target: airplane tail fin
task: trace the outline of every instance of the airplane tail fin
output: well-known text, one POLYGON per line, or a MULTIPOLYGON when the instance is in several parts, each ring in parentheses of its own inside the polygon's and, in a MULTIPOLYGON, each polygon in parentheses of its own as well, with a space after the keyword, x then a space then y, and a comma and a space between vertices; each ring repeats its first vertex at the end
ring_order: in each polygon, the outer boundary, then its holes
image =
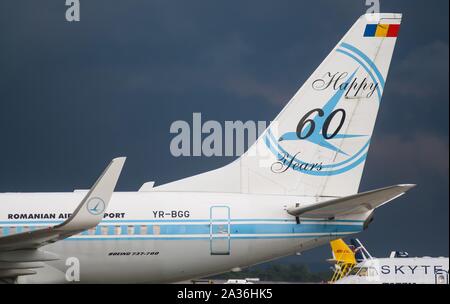
POLYGON ((333 49, 249 150, 234 162, 222 168, 153 188, 153 184, 144 184, 140 191, 170 191, 233 192, 255 194, 279 194, 313 196, 327 196, 340 197, 355 194, 358 190, 371 139, 401 21, 401 14, 388 13, 361 16, 333 49))
POLYGON ((352 249, 341 239, 337 239, 332 241, 331 240, 330 245, 332 250, 333 258, 337 263, 350 264, 356 264, 355 255, 352 249))

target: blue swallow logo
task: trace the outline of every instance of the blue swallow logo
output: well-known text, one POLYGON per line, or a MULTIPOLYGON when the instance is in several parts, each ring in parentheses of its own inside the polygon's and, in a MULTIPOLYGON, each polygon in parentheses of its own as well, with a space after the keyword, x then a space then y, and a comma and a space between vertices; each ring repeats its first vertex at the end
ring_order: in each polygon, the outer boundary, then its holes
MULTIPOLYGON (((367 135, 347 134, 334 134, 334 136, 330 137, 323 132, 326 121, 334 111, 341 98, 345 91, 343 90, 337 90, 337 91, 322 109, 316 109, 320 112, 312 119, 313 123, 308 124, 305 128, 298 133, 296 132, 288 132, 282 135, 278 140, 279 142, 305 139, 310 142, 335 152, 348 156, 350 155, 335 146, 330 141, 334 139, 340 139, 362 137, 367 135), (311 129, 313 125, 315 127, 311 129)), ((358 69, 356 69, 347 79, 343 84, 344 87, 349 86, 358 69)), ((345 111, 342 110, 343 116, 342 122, 345 120, 345 111)))
POLYGON ((105 209, 105 204, 103 200, 99 198, 96 197, 92 198, 91 198, 87 204, 87 211, 93 215, 98 215, 102 213, 105 209))
POLYGON ((365 161, 371 139, 370 134, 348 133, 345 129, 344 123, 347 119, 345 109, 337 107, 343 95, 349 98, 370 98, 374 95, 380 104, 385 81, 380 71, 373 61, 359 49, 347 43, 343 43, 335 50, 358 65, 352 73, 342 72, 328 72, 323 77, 313 82, 313 89, 318 90, 333 89, 335 92, 322 108, 312 109, 301 118, 295 130, 283 134, 277 139, 269 128, 263 140, 269 149, 278 160, 270 167, 273 173, 282 173, 289 169, 305 174, 319 176, 327 176, 341 174, 354 168, 365 161), (329 163, 324 163, 320 157, 316 160, 312 159, 308 162, 301 159, 304 151, 293 151, 294 153, 287 151, 283 144, 285 142, 303 140, 317 146, 333 152, 337 155, 344 156, 342 160, 329 163), (355 151, 344 151, 342 147, 342 140, 353 139, 366 138, 366 140, 358 142, 361 146, 355 151), (355 77, 360 69, 366 76, 362 78, 355 77))

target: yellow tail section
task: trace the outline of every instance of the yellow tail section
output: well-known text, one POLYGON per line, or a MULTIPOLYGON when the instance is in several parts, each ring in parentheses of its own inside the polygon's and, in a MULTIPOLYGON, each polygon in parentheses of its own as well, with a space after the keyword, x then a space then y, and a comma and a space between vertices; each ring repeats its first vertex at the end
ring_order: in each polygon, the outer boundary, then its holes
POLYGON ((337 239, 330 242, 331 250, 332 248, 333 260, 336 262, 335 267, 336 269, 330 281, 332 283, 342 278, 353 268, 356 263, 355 255, 352 249, 341 239, 337 239))
POLYGON ((330 242, 331 247, 333 254, 334 259, 338 262, 343 263, 349 263, 356 264, 355 256, 354 253, 342 239, 338 239, 330 242))

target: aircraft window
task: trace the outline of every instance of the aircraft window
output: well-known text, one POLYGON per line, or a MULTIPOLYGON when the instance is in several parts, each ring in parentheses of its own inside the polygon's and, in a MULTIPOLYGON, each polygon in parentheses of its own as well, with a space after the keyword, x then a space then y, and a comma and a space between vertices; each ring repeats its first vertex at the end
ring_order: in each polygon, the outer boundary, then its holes
POLYGON ((121 233, 121 227, 122 226, 118 225, 116 226, 115 227, 115 235, 120 235, 121 233))
POLYGON ((9 232, 10 235, 13 234, 17 233, 16 232, 16 227, 10 227, 9 232))
POLYGON ((90 228, 88 231, 88 235, 94 235, 96 230, 95 226, 94 228, 90 228))
POLYGON ((129 235, 133 235, 134 233, 134 226, 130 225, 127 227, 127 234, 129 235))
POLYGON ((100 226, 101 235, 108 235, 108 226, 102 225, 104 226, 100 226))
POLYGON ((366 267, 361 267, 360 271, 358 272, 358 276, 368 276, 368 268, 366 267))
POLYGON ((351 270, 350 275, 355 275, 359 272, 360 268, 361 267, 355 267, 351 270))
POLYGON ((146 235, 147 233, 147 226, 146 225, 142 225, 141 228, 141 235, 146 235))
POLYGON ((3 236, 3 229, 4 231, 3 227, 0 227, 0 236, 3 236))
POLYGON ((29 231, 29 227, 28 226, 24 226, 22 232, 26 232, 29 231))
POLYGON ((158 235, 160 234, 160 226, 158 225, 154 225, 153 228, 153 234, 158 235))

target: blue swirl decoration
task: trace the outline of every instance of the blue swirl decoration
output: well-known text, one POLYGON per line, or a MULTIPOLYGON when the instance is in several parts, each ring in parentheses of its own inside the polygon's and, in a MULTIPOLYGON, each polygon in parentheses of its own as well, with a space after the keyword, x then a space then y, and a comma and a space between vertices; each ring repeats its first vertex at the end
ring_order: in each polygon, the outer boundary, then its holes
MULTIPOLYGON (((296 132, 290 132, 283 134, 277 141, 269 128, 263 139, 269 150, 276 156, 278 160, 283 160, 288 163, 295 163, 297 166, 289 166, 290 169, 309 175, 322 176, 338 175, 348 171, 354 168, 366 160, 368 148, 370 144, 371 137, 369 137, 359 150, 351 156, 334 146, 324 139, 322 135, 317 132, 304 139, 312 143, 348 156, 347 160, 332 164, 320 164, 320 170, 305 170, 304 168, 310 164, 299 159, 287 152, 279 143, 284 140, 298 140, 296 132)), ((345 81, 346 84, 350 83, 357 72, 359 68, 363 68, 367 73, 374 83, 378 83, 376 91, 378 102, 381 103, 382 92, 384 88, 385 81, 381 73, 373 61, 359 49, 347 43, 341 43, 335 51, 346 56, 359 64, 359 66, 345 81)), ((324 113, 330 113, 336 107, 345 91, 343 90, 338 90, 325 105, 323 108, 324 113)), ((324 124, 325 116, 317 116, 313 119, 317 128, 324 124)), ((362 137, 367 135, 338 134, 333 138, 341 138, 362 137)))

